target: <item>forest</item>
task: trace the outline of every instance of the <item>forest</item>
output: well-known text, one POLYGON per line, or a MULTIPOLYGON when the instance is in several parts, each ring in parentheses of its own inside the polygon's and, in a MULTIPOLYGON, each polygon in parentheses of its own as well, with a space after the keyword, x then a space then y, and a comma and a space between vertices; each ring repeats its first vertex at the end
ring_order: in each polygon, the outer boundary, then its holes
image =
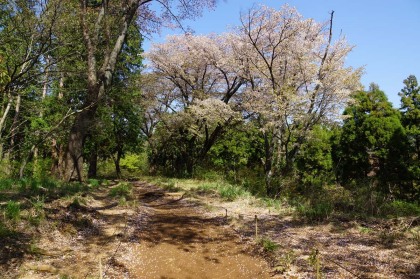
POLYGON ((19 231, 18 221, 26 218, 36 227, 41 221, 19 216, 27 208, 36 217, 46 203, 61 197, 83 192, 102 181, 130 181, 148 179, 195 179, 201 181, 218 181, 229 186, 232 194, 246 192, 253 196, 274 202, 286 202, 305 220, 321 222, 337 214, 353 219, 411 217, 409 227, 418 227, 420 211, 420 88, 414 72, 401 81, 400 106, 395 109, 377 83, 364 88, 360 80, 365 69, 348 67, 344 61, 354 47, 343 36, 334 34, 334 12, 323 22, 305 18, 294 8, 286 5, 281 10, 257 5, 240 15, 240 24, 223 34, 196 35, 190 33, 168 36, 164 42, 153 44, 148 52, 141 49, 147 36, 166 26, 181 27, 183 20, 199 17, 203 9, 213 8, 217 1, 130 0, 122 1, 98 0, 67 1, 51 0, 0 0, 0 212, 0 234, 5 240, 19 231))

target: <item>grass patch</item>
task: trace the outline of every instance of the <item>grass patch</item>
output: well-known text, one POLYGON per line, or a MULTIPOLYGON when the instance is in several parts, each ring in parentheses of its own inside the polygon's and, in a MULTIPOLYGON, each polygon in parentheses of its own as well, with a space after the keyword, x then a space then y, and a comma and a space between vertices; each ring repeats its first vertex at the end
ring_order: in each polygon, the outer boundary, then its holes
POLYGON ((263 247, 264 251, 269 253, 273 253, 281 246, 269 238, 265 237, 264 237, 260 239, 259 239, 257 243, 263 247))
POLYGON ((113 197, 119 197, 119 198, 123 197, 126 199, 130 198, 132 195, 132 185, 126 182, 121 182, 116 186, 112 188, 111 189, 109 193, 110 196, 113 197))
POLYGON ((44 206, 45 205, 44 201, 44 197, 36 197, 31 200, 31 207, 29 211, 28 220, 32 225, 37 226, 45 219, 45 215, 44 206))
POLYGON ((87 183, 89 184, 87 185, 93 188, 98 188, 101 184, 101 182, 99 180, 95 179, 88 179, 87 183))
POLYGON ((16 222, 20 220, 20 219, 21 210, 20 203, 15 201, 10 201, 8 202, 7 203, 4 212, 5 217, 10 220, 16 222))
POLYGON ((274 269, 276 272, 283 273, 289 270, 294 262, 296 261, 297 257, 294 251, 293 250, 289 250, 284 252, 277 258, 277 263, 274 269))
POLYGON ((172 180, 172 179, 165 182, 160 183, 160 186, 165 190, 169 192, 178 192, 182 190, 181 188, 177 186, 177 184, 176 180, 172 180))
POLYGON ((262 201, 262 205, 269 208, 274 208, 276 210, 280 210, 283 206, 283 202, 279 199, 264 198, 260 201, 262 201))
POLYGON ((0 222, 0 238, 4 238, 9 237, 15 234, 15 232, 13 231, 1 221, 0 222))
POLYGON ((218 188, 218 192, 221 198, 228 201, 233 201, 239 197, 244 196, 246 195, 246 191, 240 187, 239 186, 235 186, 228 184, 224 185, 220 185, 218 188))
POLYGON ((196 188, 196 192, 199 194, 203 194, 203 195, 215 193, 217 189, 220 186, 216 183, 203 183, 196 188))
POLYGON ((325 201, 319 201, 315 202, 307 201, 305 202, 301 202, 297 204, 296 208, 296 212, 299 217, 303 217, 309 221, 323 221, 329 218, 331 215, 334 209, 333 205, 329 202, 325 201))
POLYGON ((2 191, 9 190, 13 188, 13 180, 11 179, 0 179, 0 191, 2 191))
POLYGON ((360 232, 360 233, 365 234, 370 234, 374 231, 372 229, 367 227, 359 226, 358 229, 360 232))
POLYGON ((383 204, 380 210, 383 216, 390 218, 406 217, 411 216, 419 216, 420 214, 420 208, 419 204, 407 202, 405 201, 395 200, 397 201, 391 201, 393 202, 383 204))

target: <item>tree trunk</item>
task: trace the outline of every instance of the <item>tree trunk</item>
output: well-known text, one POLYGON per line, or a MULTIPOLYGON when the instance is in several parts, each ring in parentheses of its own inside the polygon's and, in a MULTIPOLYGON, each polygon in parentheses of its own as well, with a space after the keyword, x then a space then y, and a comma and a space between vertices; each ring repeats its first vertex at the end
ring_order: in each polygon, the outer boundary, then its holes
POLYGON ((116 170, 116 174, 118 178, 121 178, 121 173, 120 162, 122 155, 122 154, 121 150, 119 150, 117 151, 117 155, 116 159, 114 159, 115 168, 116 170))
POLYGON ((7 105, 3 112, 3 114, 0 120, 0 162, 3 158, 3 148, 4 144, 3 141, 2 134, 5 124, 5 122, 9 112, 12 105, 13 99, 11 95, 9 94, 4 94, 5 98, 7 96, 9 100, 8 101, 7 105))
POLYGON ((274 195, 274 192, 272 182, 272 175, 273 177, 272 167, 273 153, 270 141, 272 141, 267 133, 264 133, 264 140, 265 158, 263 159, 263 163, 265 175, 266 192, 268 196, 270 196, 274 195))
POLYGON ((69 139, 68 146, 66 152, 64 164, 63 178, 65 181, 69 181, 73 180, 82 181, 84 180, 83 173, 83 152, 84 142, 93 124, 96 111, 96 105, 81 111, 76 117, 75 121, 71 129, 69 139))
MULTIPOLYGON (((63 146, 62 144, 58 144, 56 139, 54 137, 51 142, 52 158, 51 174, 55 176, 57 178, 63 178, 64 176, 63 172, 64 168, 63 166, 64 164, 64 153, 63 146)), ((64 95, 63 93, 64 83, 64 74, 62 71, 60 75, 59 85, 59 89, 57 98, 59 100, 63 99, 64 95)))
POLYGON ((97 166, 98 158, 97 145, 95 144, 89 158, 89 165, 88 174, 88 178, 96 178, 97 176, 97 166))
POLYGON ((12 154, 16 141, 16 138, 18 123, 20 115, 21 97, 20 93, 18 93, 16 98, 15 113, 12 124, 11 129, 11 138, 9 150, 9 154, 12 154))
POLYGON ((52 148, 52 160, 51 173, 57 178, 63 178, 64 176, 65 175, 61 172, 65 169, 63 168, 64 162, 64 152, 63 147, 61 144, 57 144, 57 143, 56 139, 52 139, 51 150, 52 148))

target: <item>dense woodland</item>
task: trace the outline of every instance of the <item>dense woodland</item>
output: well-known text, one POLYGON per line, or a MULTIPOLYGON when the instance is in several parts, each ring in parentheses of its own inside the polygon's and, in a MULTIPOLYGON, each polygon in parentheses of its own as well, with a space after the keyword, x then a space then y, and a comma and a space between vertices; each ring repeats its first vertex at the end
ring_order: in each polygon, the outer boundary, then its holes
POLYGON ((165 42, 153 45, 147 53, 142 50, 143 39, 163 26, 179 26, 183 19, 191 19, 201 14, 199 8, 212 8, 214 1, 129 0, 125 1, 91 0, 79 1, 39 0, 0 0, 0 175, 2 179, 54 179, 62 181, 84 181, 89 178, 149 174, 183 177, 209 178, 213 175, 224 176, 226 180, 259 196, 308 198, 314 206, 379 213, 385 203, 398 201, 402 204, 417 203, 420 197, 420 87, 415 76, 409 74, 401 83, 401 106, 394 108, 378 85, 373 83, 364 90, 359 80, 364 70, 348 67, 344 60, 354 47, 334 33, 334 12, 323 23, 304 18, 293 8, 286 6, 279 10, 257 5, 240 16, 240 24, 224 34, 196 35, 188 33, 168 37, 165 42))

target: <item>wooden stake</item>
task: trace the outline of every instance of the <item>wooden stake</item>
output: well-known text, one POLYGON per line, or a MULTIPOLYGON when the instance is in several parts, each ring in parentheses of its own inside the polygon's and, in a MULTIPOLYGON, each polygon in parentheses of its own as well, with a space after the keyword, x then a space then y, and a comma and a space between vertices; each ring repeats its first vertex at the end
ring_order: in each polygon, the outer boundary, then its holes
POLYGON ((102 273, 102 267, 101 258, 99 258, 99 278, 102 279, 103 279, 103 274, 102 276, 103 271, 102 273))
POLYGON ((258 237, 258 219, 256 214, 255 216, 255 239, 259 238, 258 237))

